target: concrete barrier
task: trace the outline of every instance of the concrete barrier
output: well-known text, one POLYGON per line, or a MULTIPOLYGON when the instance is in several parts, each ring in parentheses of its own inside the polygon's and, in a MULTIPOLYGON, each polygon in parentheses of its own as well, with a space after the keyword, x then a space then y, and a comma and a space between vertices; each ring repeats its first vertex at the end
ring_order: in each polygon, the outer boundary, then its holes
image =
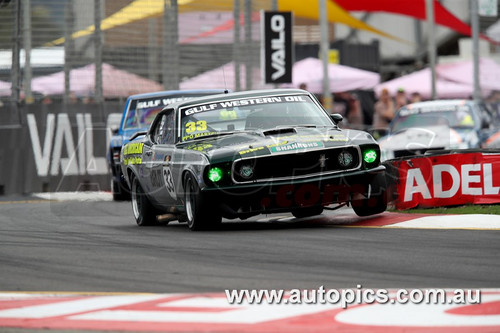
POLYGON ((94 190, 110 190, 110 181, 106 159, 107 149, 111 132, 107 125, 107 119, 112 114, 121 113, 123 105, 117 102, 111 102, 101 106, 93 104, 73 104, 25 105, 20 107, 15 113, 11 107, 1 107, 0 112, 0 141, 3 146, 0 150, 0 195, 23 194, 36 192, 94 190))

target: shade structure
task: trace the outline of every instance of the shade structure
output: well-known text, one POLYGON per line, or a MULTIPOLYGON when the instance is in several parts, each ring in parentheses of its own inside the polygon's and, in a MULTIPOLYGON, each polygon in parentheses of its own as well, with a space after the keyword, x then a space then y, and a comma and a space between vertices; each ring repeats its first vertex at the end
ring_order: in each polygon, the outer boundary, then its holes
MULTIPOLYGON (((234 62, 229 62, 224 65, 200 74, 183 81, 180 84, 180 89, 226 89, 235 90, 235 67, 234 62)), ((252 89, 256 89, 271 88, 271 85, 267 85, 263 84, 260 68, 254 67, 252 70, 252 89)), ((245 67, 242 63, 240 66, 240 87, 245 90, 246 75, 246 71, 245 67)))
POLYGON ((1 81, 0 79, 0 96, 7 96, 11 95, 11 83, 9 82, 1 81))
MULTIPOLYGON (((374 88, 380 81, 380 74, 347 66, 336 64, 328 64, 328 73, 331 92, 341 92, 355 90, 369 90, 374 88)), ((323 64, 321 60, 316 58, 307 58, 297 62, 293 65, 292 80, 292 86, 297 87, 303 83, 307 85, 307 90, 313 93, 319 94, 323 92, 322 83, 323 85, 323 64)))
MULTIPOLYGON (((437 97, 441 99, 454 98, 472 98, 474 89, 473 86, 473 60, 464 60, 455 62, 439 64, 436 67, 436 89, 437 97)), ((389 81, 381 83, 374 88, 377 95, 379 95, 381 90, 385 88, 388 89, 391 95, 395 95, 398 89, 404 89, 407 94, 415 92, 419 92, 424 99, 431 99, 431 72, 430 68, 426 68, 389 81)), ((487 96, 492 90, 500 90, 500 66, 494 60, 487 58, 481 58, 479 64, 481 96, 487 96)))
MULTIPOLYGON (((158 91, 163 90, 163 86, 156 82, 116 68, 108 64, 104 63, 102 66, 103 90, 103 97, 107 98, 120 97, 126 97, 133 94, 158 91)), ((70 92, 80 97, 87 97, 95 95, 95 63, 70 71, 70 92)), ((32 89, 46 95, 60 95, 64 94, 64 72, 61 71, 50 75, 34 78, 32 81, 32 89)))
MULTIPOLYGON (((354 1, 350 0, 328 0, 337 4, 348 11, 379 12, 386 12, 396 14, 400 14, 412 17, 421 20, 426 20, 426 0, 400 0, 396 1, 392 0, 358 0, 354 1)), ((464 35, 471 36, 472 32, 470 26, 458 18, 437 0, 433 0, 435 19, 435 23, 449 28, 464 35)), ((481 34, 481 38, 492 41, 486 36, 481 34)))
MULTIPOLYGON (((474 82, 474 67, 472 59, 453 63, 441 64, 436 68, 436 72, 440 77, 450 81, 469 85, 473 86, 474 82)), ((500 65, 493 60, 488 58, 480 58, 479 63, 479 79, 481 90, 500 90, 500 65)))
MULTIPOLYGON (((431 72, 430 68, 426 68, 407 75, 388 81, 381 83, 374 88, 376 95, 379 96, 381 92, 385 87, 393 97, 399 89, 404 89, 407 95, 416 92, 420 94, 423 99, 429 99, 432 97, 431 76, 431 72)), ((441 78, 437 78, 436 83, 436 89, 437 97, 441 99, 462 98, 469 98, 473 92, 473 87, 468 84, 458 83, 441 78)))
MULTIPOLYGON (((105 18, 101 23, 101 29, 104 31, 133 22, 162 15, 165 5, 164 0, 134 0, 129 3, 118 11, 105 18)), ((327 14, 329 22, 344 24, 352 28, 365 30, 382 36, 396 40, 400 39, 376 28, 371 26, 351 15, 348 12, 333 1, 326 2, 327 10, 327 14)), ((232 12, 234 3, 234 0, 220 0, 212 3, 205 0, 179 0, 178 5, 179 13, 202 11, 223 11, 232 12)), ((288 0, 279 0, 278 5, 280 11, 293 11, 296 17, 300 17, 314 19, 318 19, 319 14, 318 1, 288 0)), ((82 30, 77 31, 72 34, 72 38, 77 38, 90 35, 96 30, 93 24, 82 30)), ((47 46, 54 45, 60 45, 64 43, 65 39, 63 36, 47 44, 47 46)), ((228 24, 223 21, 222 26, 228 24)))

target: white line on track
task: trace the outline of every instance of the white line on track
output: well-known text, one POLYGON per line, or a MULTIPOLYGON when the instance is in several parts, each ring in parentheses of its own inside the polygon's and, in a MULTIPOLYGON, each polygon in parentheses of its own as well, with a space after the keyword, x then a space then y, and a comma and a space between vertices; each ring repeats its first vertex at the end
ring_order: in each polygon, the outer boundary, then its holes
POLYGON ((113 199, 111 192, 95 191, 83 191, 81 192, 60 192, 34 193, 33 196, 39 198, 48 200, 65 201, 112 201, 113 199))
POLYGON ((385 228, 415 228, 438 229, 470 229, 493 230, 500 230, 500 215, 476 214, 466 214, 464 215, 439 215, 422 217, 403 222, 382 226, 385 228))

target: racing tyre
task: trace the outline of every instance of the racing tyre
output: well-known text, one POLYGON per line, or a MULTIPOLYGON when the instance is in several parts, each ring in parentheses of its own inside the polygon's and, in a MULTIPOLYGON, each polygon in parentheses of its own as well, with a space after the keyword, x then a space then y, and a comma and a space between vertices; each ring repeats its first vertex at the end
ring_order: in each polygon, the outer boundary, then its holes
POLYGON ((368 216, 378 214, 384 212, 387 208, 386 183, 385 176, 386 175, 382 174, 377 176, 371 184, 372 188, 372 193, 376 193, 369 198, 363 198, 358 200, 354 200, 351 202, 354 212, 359 216, 368 216))
POLYGON ((144 192, 137 178, 133 177, 132 181, 131 198, 133 213, 137 223, 140 226, 149 226, 158 224, 157 221, 156 216, 158 212, 156 208, 152 205, 144 192))
POLYGON ((211 204, 207 197, 201 193, 198 183, 191 174, 187 174, 184 181, 184 197, 186 216, 186 220, 189 228, 193 231, 214 229, 220 225, 222 220, 221 214, 214 210, 214 205, 211 204))
POLYGON ((113 178, 111 181, 111 189, 113 196, 113 200, 116 201, 121 201, 130 200, 130 193, 128 187, 125 183, 121 182, 116 182, 113 178))
POLYGON ((299 208, 292 211, 292 215, 296 218, 303 218, 312 216, 319 215, 323 212, 323 207, 321 206, 313 206, 315 207, 311 207, 299 208))

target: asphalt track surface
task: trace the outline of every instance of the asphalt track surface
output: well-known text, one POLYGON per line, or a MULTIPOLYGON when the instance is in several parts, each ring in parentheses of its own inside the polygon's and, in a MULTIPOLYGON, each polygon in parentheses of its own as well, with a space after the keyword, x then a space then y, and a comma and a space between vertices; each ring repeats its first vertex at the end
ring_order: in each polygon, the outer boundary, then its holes
POLYGON ((399 229, 368 227, 351 227, 352 219, 346 210, 327 212, 316 218, 300 219, 286 218, 276 222, 268 222, 279 217, 261 216, 242 222, 226 222, 221 230, 206 232, 191 232, 185 224, 172 223, 166 226, 137 227, 132 217, 130 202, 93 202, 28 200, 0 202, 0 291, 134 292, 175 293, 222 292, 226 289, 243 289, 342 288, 355 288, 358 284, 366 288, 498 288, 500 272, 499 258, 500 246, 498 230, 467 230, 399 229))

